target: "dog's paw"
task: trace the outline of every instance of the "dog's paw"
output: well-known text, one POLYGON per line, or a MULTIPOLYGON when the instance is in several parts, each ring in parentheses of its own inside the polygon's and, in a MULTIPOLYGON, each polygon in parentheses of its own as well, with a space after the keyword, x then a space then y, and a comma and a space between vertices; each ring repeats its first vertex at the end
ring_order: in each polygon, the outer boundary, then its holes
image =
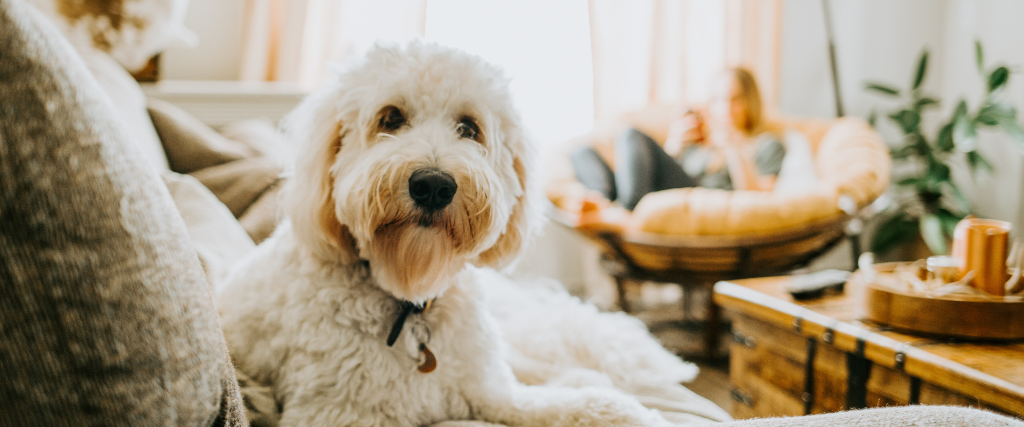
POLYGON ((439 423, 433 424, 429 427, 506 427, 502 425, 479 421, 445 421, 439 423))
POLYGON ((522 424, 532 426, 573 427, 581 426, 602 427, 659 427, 672 425, 656 411, 644 407, 634 398, 611 388, 599 387, 572 388, 552 387, 533 387, 522 403, 527 408, 532 407, 532 419, 522 424))
POLYGON ((590 386, 597 387, 604 387, 609 388, 614 387, 614 383, 606 374, 593 370, 582 368, 571 368, 556 376, 545 384, 551 386, 579 388, 590 386))
POLYGON ((575 408, 579 423, 572 425, 587 426, 617 426, 656 427, 671 426, 669 422, 656 411, 645 407, 632 397, 613 389, 588 387, 580 390, 583 395, 579 407, 575 408))

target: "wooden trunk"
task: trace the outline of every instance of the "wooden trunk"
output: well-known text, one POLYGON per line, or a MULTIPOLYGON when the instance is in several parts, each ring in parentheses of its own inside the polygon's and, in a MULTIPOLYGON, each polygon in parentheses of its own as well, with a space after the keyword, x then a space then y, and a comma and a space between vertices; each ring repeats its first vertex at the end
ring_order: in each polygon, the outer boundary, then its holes
MULTIPOLYGON (((733 321, 735 339, 730 348, 730 376, 736 403, 733 407, 733 415, 740 419, 760 417, 789 416, 835 412, 847 409, 847 383, 848 379, 847 354, 826 343, 808 344, 814 340, 747 316, 734 316, 733 321), (815 346, 811 387, 813 393, 805 393, 809 373, 807 369, 809 346, 815 346)), ((924 381, 914 385, 915 380, 904 372, 870 363, 865 398, 866 407, 902 406, 912 404, 912 388, 917 387, 916 404, 943 404, 978 407, 1007 413, 974 397, 967 396, 924 381)))
POLYGON ((858 291, 848 289, 845 294, 807 302, 794 302, 785 292, 785 277, 721 282, 716 287, 715 301, 731 314, 734 336, 730 349, 730 375, 735 403, 732 412, 736 418, 793 416, 841 411, 848 409, 916 404, 955 405, 982 408, 1024 418, 1024 342, 956 342, 901 334, 856 319, 858 291))

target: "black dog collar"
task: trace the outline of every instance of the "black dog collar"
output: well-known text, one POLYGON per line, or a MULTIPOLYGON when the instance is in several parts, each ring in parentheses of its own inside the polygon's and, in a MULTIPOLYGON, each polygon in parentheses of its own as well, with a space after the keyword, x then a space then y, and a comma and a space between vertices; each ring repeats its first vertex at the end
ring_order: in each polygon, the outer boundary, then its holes
POLYGON ((393 346, 403 329, 404 324, 408 316, 412 313, 419 314, 429 309, 432 304, 433 300, 430 300, 424 303, 418 304, 403 300, 399 300, 400 305, 399 314, 394 323, 387 338, 386 342, 389 347, 393 346))

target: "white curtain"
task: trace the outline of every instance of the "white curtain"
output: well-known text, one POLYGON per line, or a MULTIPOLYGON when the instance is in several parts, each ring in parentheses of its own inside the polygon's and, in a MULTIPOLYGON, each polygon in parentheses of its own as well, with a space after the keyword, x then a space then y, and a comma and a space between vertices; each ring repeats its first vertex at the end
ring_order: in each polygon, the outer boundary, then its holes
POLYGON ((306 85, 316 85, 325 79, 329 71, 327 64, 342 60, 350 55, 362 53, 377 41, 402 41, 423 35, 426 0, 381 0, 371 1, 349 0, 246 0, 245 38, 241 74, 242 80, 297 82, 306 85))
POLYGON ((595 119, 603 122, 652 104, 689 104, 704 101, 708 95, 709 83, 720 70, 730 66, 744 66, 752 70, 758 79, 766 106, 771 110, 777 105, 781 0, 636 0, 628 2, 612 0, 590 0, 591 36, 594 66, 595 119))
MULTIPOLYGON (((593 116, 600 124, 653 104, 691 104, 706 101, 713 76, 728 66, 745 66, 753 71, 759 82, 763 99, 769 112, 778 106, 781 0, 587 0, 593 88, 593 116)), ((297 82, 311 86, 321 83, 329 73, 327 64, 367 50, 377 40, 402 41, 417 37, 435 38, 426 33, 428 0, 247 0, 246 35, 241 76, 243 80, 273 80, 297 82)), ((441 41, 490 57, 510 49, 532 49, 541 54, 546 45, 556 45, 571 37, 571 27, 556 31, 544 11, 584 14, 583 8, 565 4, 544 6, 535 0, 509 4, 456 0, 433 0, 432 34, 442 35, 441 41), (489 33, 504 33, 512 20, 516 30, 504 36, 509 41, 495 42, 489 33), (544 34, 547 41, 536 47, 533 34, 544 34), (489 39, 490 48, 475 46, 489 39), (445 38, 448 33, 463 35, 445 38)), ((579 81, 591 80, 589 73, 575 72, 579 81)), ((552 139, 565 137, 553 130, 552 139)), ((557 64, 550 74, 557 75, 560 69, 557 64)), ((498 64, 515 69, 516 64, 498 64)))

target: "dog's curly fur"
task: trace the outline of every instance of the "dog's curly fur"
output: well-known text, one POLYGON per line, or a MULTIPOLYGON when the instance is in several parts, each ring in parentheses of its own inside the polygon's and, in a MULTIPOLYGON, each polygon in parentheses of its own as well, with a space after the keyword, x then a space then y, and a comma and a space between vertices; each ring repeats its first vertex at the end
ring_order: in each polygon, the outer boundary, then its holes
POLYGON ((520 385, 502 356, 503 344, 496 325, 484 304, 481 287, 487 285, 479 268, 502 268, 514 260, 538 221, 531 171, 534 155, 508 94, 508 83, 499 70, 470 55, 431 44, 413 42, 404 47, 377 47, 358 63, 341 72, 337 82, 310 96, 289 118, 287 126, 300 150, 285 201, 288 220, 229 276, 219 301, 226 337, 237 366, 257 380, 271 385, 283 409, 282 426, 421 426, 451 420, 474 420, 518 426, 631 426, 668 424, 661 416, 626 395, 607 388, 570 388, 520 385), (435 213, 417 206, 409 194, 410 174, 425 169, 444 171, 454 178, 458 189, 450 204, 435 213), (400 311, 400 300, 418 303, 433 300, 430 310, 410 316, 393 348, 384 342, 400 311), (437 370, 424 374, 417 370, 421 344, 427 344, 437 359, 437 370))

